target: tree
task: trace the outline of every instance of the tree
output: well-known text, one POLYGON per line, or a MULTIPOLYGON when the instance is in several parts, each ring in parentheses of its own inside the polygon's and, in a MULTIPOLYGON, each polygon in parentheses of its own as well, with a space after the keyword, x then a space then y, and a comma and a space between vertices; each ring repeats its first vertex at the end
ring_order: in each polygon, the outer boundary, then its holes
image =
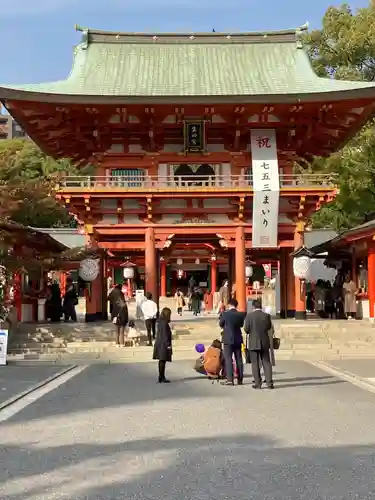
MULTIPOLYGON (((319 76, 327 76, 331 78, 370 81, 375 81, 375 5, 372 1, 369 6, 353 12, 347 3, 339 7, 330 7, 324 16, 321 30, 314 30, 306 35, 305 42, 315 70, 319 76)), ((337 230, 351 227, 362 222, 367 214, 374 211, 375 203, 375 151, 374 122, 371 122, 362 129, 358 135, 345 146, 343 150, 326 159, 316 158, 310 167, 316 171, 333 172, 339 173, 339 193, 335 201, 327 205, 314 215, 312 222, 315 227, 330 227, 337 230)))
POLYGON ((9 217, 18 223, 35 227, 51 227, 71 225, 73 220, 65 208, 57 202, 51 193, 58 179, 63 175, 88 175, 92 167, 89 166, 80 171, 67 159, 56 161, 42 152, 32 141, 25 139, 14 139, 0 142, 0 183, 7 187, 19 201, 15 210, 11 212, 9 217))

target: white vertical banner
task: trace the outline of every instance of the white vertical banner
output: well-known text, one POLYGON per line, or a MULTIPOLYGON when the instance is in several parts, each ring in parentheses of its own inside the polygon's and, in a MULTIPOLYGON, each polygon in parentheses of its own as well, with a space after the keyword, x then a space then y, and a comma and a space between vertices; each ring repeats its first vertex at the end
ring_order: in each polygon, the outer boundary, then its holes
POLYGON ((253 183, 253 214, 252 237, 252 248, 276 248, 278 244, 279 195, 280 191, 279 169, 278 164, 277 154, 276 133, 275 129, 253 129, 251 133, 252 173, 253 183))

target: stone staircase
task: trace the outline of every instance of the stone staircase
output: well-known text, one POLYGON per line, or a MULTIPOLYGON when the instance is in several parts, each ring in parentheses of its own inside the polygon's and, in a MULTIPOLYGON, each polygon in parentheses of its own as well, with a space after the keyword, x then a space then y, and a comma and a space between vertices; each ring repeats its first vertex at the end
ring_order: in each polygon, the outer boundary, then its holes
MULTIPOLYGON (((9 359, 37 359, 47 361, 85 362, 89 361, 110 362, 119 362, 128 360, 139 361, 149 361, 152 357, 152 348, 147 346, 143 322, 139 320, 138 325, 141 332, 141 344, 135 347, 117 348, 114 344, 114 326, 109 322, 92 323, 29 325, 23 325, 19 332, 13 336, 9 349, 9 359)), ((332 321, 310 320, 303 322, 291 320, 274 321, 276 336, 281 337, 281 347, 277 354, 277 359, 335 359, 345 357, 375 357, 375 327, 367 321, 332 321)), ((173 337, 174 359, 194 359, 198 356, 195 351, 195 343, 210 344, 214 338, 221 337, 216 318, 203 317, 195 320, 182 320, 174 322, 173 337)))

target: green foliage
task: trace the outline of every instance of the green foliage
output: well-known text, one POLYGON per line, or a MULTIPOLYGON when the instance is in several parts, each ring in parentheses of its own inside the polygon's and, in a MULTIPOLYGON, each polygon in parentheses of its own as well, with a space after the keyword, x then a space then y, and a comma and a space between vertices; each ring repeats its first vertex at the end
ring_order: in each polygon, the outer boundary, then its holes
POLYGON ((61 175, 89 175, 91 167, 87 167, 78 171, 76 167, 67 159, 56 161, 42 152, 35 143, 26 139, 15 139, 11 140, 0 141, 0 183, 7 191, 11 191, 18 202, 16 207, 9 207, 8 217, 21 224, 36 227, 72 226, 73 219, 64 207, 57 202, 53 195, 53 188, 61 175))
POLYGON ((344 4, 340 7, 331 7, 326 11, 322 23, 322 29, 313 31, 306 36, 305 40, 317 74, 321 76, 330 76, 338 79, 361 80, 373 81, 375 77, 375 9, 371 6, 353 12, 348 4, 344 4))
MULTIPOLYGON (((339 7, 330 7, 324 16, 321 30, 314 30, 306 35, 305 41, 317 75, 339 79, 375 81, 375 8, 372 3, 367 7, 353 12, 347 3, 339 7)), ((374 121, 368 125, 339 152, 326 159, 318 158, 313 162, 310 168, 317 172, 334 172, 339 174, 339 193, 335 201, 323 208, 315 214, 312 220, 314 227, 329 227, 336 230, 347 228, 363 222, 366 214, 375 211, 375 146, 374 121)))

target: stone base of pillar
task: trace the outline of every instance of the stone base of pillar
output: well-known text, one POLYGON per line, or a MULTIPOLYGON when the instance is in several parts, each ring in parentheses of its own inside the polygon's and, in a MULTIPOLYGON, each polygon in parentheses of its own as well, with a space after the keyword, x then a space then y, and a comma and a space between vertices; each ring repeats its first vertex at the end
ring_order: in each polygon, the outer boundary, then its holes
POLYGON ((296 320, 306 320, 307 318, 306 311, 295 311, 295 316, 294 316, 296 320))
POLYGON ((101 312, 97 312, 95 313, 86 313, 85 316, 85 322, 94 322, 103 321, 103 319, 108 319, 108 316, 107 318, 103 318, 103 313, 101 312))

